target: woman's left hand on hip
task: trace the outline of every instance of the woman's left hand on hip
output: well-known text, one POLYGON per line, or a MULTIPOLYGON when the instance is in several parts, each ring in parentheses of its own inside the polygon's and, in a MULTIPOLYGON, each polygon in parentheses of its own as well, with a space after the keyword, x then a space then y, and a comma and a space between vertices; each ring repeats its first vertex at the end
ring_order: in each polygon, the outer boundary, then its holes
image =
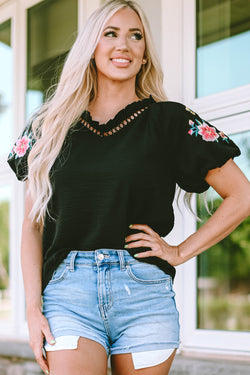
POLYGON ((160 237, 158 233, 153 230, 150 226, 142 224, 134 224, 130 225, 130 229, 134 229, 143 231, 138 233, 129 235, 125 238, 125 244, 126 242, 125 249, 131 249, 140 247, 144 247, 151 248, 151 250, 139 253, 134 255, 137 259, 151 256, 155 256, 167 261, 167 262, 173 266, 176 266, 182 263, 181 259, 179 255, 179 250, 178 246, 172 246, 167 243, 160 237))

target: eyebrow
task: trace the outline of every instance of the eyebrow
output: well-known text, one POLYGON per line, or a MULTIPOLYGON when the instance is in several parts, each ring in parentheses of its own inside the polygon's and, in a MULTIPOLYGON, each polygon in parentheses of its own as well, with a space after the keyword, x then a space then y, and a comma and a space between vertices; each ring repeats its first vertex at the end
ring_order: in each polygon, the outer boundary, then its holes
MULTIPOLYGON (((108 29, 119 30, 121 29, 118 27, 113 26, 109 26, 105 28, 104 31, 108 29)), ((129 31, 138 31, 142 33, 142 30, 138 28, 130 28, 129 31)))

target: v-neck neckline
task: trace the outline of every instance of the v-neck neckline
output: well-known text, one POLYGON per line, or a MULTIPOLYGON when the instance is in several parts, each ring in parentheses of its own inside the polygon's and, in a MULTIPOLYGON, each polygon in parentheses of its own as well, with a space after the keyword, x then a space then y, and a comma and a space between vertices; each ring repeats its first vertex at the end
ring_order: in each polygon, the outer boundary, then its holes
POLYGON ((141 100, 132 102, 119 111, 117 113, 114 117, 103 124, 101 124, 97 121, 93 120, 91 115, 89 111, 87 110, 84 111, 79 120, 83 126, 92 132, 101 137, 112 135, 116 133, 128 125, 133 123, 134 120, 139 116, 147 109, 148 109, 149 105, 155 102, 151 95, 150 97, 141 100))

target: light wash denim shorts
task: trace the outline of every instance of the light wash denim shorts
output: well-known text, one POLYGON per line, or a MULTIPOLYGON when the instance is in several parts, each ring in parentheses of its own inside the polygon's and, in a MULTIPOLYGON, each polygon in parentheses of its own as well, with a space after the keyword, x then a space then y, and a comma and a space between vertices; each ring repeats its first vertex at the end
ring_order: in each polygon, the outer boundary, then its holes
POLYGON ((87 338, 95 341, 104 347, 108 355, 127 353, 136 353, 148 351, 179 348, 179 317, 174 298, 175 294, 172 288, 172 278, 156 266, 138 261, 125 250, 99 249, 94 251, 71 251, 63 262, 59 265, 45 289, 43 297, 43 312, 47 319, 55 339, 67 336, 75 336, 87 338))

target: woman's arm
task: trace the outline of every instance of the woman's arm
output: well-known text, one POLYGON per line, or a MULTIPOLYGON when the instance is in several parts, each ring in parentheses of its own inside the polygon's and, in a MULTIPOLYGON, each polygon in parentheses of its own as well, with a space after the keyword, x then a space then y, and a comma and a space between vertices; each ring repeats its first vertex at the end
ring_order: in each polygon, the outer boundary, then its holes
POLYGON ((126 242, 130 242, 125 248, 142 247, 151 247, 152 251, 147 251, 136 255, 137 259, 149 256, 157 256, 167 261, 174 266, 181 264, 209 248, 224 238, 236 228, 250 213, 250 184, 246 177, 233 161, 229 160, 226 164, 219 168, 209 171, 206 177, 206 181, 211 185, 224 200, 219 207, 206 223, 178 246, 170 246, 155 232, 149 226, 133 224, 132 228, 141 230, 145 232, 131 235, 126 238, 126 242))
POLYGON ((30 345, 33 351, 37 361, 45 373, 48 373, 48 365, 42 353, 43 342, 44 336, 47 341, 53 344, 54 343, 54 339, 50 331, 48 323, 42 312, 41 306, 42 270, 42 229, 37 226, 29 217, 30 212, 32 208, 32 201, 28 193, 28 182, 26 182, 25 203, 25 214, 22 229, 21 254, 21 260, 24 284, 26 300, 28 328, 29 326, 30 345))

